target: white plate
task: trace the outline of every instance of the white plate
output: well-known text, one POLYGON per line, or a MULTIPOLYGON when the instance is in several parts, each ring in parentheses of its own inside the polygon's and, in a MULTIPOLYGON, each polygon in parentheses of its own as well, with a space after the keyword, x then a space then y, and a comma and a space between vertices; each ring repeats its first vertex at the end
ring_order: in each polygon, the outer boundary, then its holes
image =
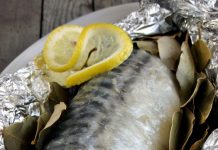
MULTIPOLYGON (((133 11, 137 10, 138 6, 138 4, 136 3, 130 3, 128 4, 127 4, 111 7, 94 12, 69 22, 69 24, 76 24, 84 26, 89 24, 92 23, 100 22, 115 23, 117 22, 126 16, 133 11)), ((18 56, 2 71, 1 75, 12 73, 25 66, 29 61, 33 60, 34 57, 41 52, 42 49, 46 38, 46 36, 36 42, 24 51, 18 56)))

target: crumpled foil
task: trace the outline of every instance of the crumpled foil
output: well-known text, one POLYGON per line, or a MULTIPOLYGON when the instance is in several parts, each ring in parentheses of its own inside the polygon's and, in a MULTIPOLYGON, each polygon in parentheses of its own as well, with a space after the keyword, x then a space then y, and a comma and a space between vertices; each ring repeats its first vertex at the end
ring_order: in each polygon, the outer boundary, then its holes
POLYGON ((1 77, 0 78, 0 150, 5 150, 3 141, 2 132, 3 128, 8 126, 13 123, 22 122, 27 115, 35 116, 39 116, 40 114, 40 103, 44 102, 48 96, 50 92, 50 86, 48 82, 42 79, 41 72, 36 67, 33 62, 31 62, 25 67, 19 70, 13 74, 8 74, 1 77))
POLYGON ((120 22, 116 24, 128 33, 132 39, 138 38, 142 38, 146 36, 158 34, 164 34, 171 31, 175 30, 179 30, 178 29, 173 22, 172 17, 172 11, 169 10, 163 7, 161 7, 159 3, 154 3, 148 2, 145 0, 140 2, 140 9, 134 12, 133 12, 124 19, 120 21, 120 22))
POLYGON ((206 150, 213 150, 218 149, 218 129, 217 129, 213 131, 208 138, 204 144, 203 148, 201 149, 206 150))

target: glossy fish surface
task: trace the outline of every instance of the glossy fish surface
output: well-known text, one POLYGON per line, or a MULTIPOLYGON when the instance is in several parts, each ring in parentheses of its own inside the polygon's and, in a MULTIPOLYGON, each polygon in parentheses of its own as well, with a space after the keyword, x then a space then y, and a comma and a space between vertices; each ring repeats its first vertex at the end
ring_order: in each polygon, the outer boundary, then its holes
POLYGON ((172 116, 175 111, 179 109, 179 97, 177 93, 176 87, 173 81, 171 72, 169 71, 159 59, 141 50, 134 50, 130 57, 121 65, 111 71, 98 76, 85 83, 79 90, 77 94, 70 103, 65 114, 57 124, 52 131, 51 134, 45 143, 43 149, 48 150, 159 150, 168 149, 169 136, 171 125, 172 116))

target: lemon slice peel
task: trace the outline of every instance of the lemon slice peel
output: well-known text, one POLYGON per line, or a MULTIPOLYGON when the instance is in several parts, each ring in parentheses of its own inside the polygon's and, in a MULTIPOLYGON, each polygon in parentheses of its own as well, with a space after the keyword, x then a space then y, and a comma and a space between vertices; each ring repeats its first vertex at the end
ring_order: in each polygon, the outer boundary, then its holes
POLYGON ((73 85, 78 85, 92 78, 97 75, 113 69, 120 65, 121 63, 129 57, 133 49, 133 45, 132 42, 127 33, 120 28, 111 24, 100 23, 96 24, 92 24, 84 28, 84 29, 81 34, 79 39, 78 44, 75 49, 82 49, 80 55, 84 52, 84 42, 87 42, 86 38, 91 38, 88 36, 89 32, 93 32, 95 30, 99 30, 99 28, 107 30, 111 30, 113 32, 118 36, 117 39, 119 39, 120 45, 119 49, 109 57, 105 58, 99 62, 90 66, 83 68, 80 70, 71 75, 67 78, 65 83, 66 87, 75 86, 73 85))
MULTIPOLYGON (((77 61, 78 55, 78 51, 74 50, 76 49, 72 47, 71 53, 75 54, 67 60, 63 60, 67 62, 64 64, 58 64, 54 57, 55 57, 55 53, 57 55, 54 51, 54 45, 62 38, 71 32, 79 35, 82 31, 83 29, 84 28, 76 25, 72 25, 68 24, 70 25, 64 25, 57 28, 52 31, 48 36, 43 49, 43 56, 45 61, 49 68, 50 69, 54 71, 61 72, 65 71, 71 68, 77 61)), ((72 40, 77 41, 77 38, 72 35, 72 40), (74 38, 76 39, 73 39, 74 38)), ((67 57, 69 57, 68 55, 67 57)))

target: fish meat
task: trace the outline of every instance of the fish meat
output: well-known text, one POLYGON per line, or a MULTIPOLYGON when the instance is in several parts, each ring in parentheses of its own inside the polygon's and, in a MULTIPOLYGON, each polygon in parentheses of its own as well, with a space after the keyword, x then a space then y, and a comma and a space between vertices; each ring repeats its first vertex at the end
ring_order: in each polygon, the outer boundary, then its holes
POLYGON ((171 72, 167 68, 157 57, 153 56, 142 50, 134 50, 130 57, 122 64, 113 70, 100 75, 90 80, 86 84, 82 85, 77 94, 69 104, 68 108, 65 114, 53 128, 49 137, 44 141, 42 149, 49 150, 133 150, 159 150, 168 149, 169 137, 173 113, 179 109, 180 99, 177 91, 177 87, 175 83, 171 72))

